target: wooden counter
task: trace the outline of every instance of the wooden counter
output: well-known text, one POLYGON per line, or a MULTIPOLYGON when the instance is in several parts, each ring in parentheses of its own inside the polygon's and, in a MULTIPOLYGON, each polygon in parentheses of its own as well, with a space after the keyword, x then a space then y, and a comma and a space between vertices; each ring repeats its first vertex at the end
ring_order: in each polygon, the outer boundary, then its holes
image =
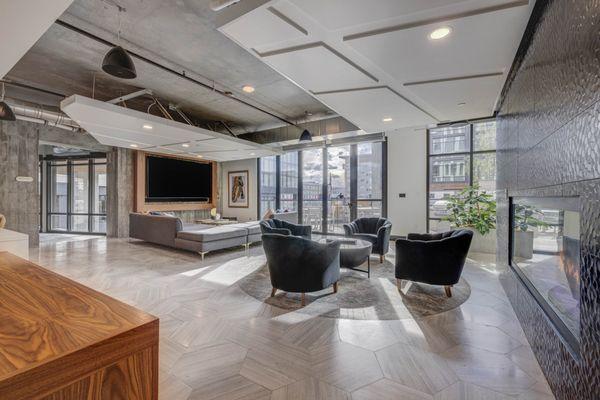
POLYGON ((158 400, 158 337, 159 327, 157 318, 18 257, 6 252, 0 252, 0 399, 50 399, 55 400, 88 399, 151 399, 158 400))

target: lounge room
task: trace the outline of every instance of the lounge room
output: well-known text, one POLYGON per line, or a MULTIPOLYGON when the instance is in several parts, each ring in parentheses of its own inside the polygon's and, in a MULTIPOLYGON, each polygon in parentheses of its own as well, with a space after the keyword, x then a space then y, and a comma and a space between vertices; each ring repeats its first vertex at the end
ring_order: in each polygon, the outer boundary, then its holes
POLYGON ((107 399, 230 400, 243 399, 600 400, 599 336, 600 184, 600 2, 592 0, 52 0, 4 0, 0 2, 0 192, 0 399, 107 399))

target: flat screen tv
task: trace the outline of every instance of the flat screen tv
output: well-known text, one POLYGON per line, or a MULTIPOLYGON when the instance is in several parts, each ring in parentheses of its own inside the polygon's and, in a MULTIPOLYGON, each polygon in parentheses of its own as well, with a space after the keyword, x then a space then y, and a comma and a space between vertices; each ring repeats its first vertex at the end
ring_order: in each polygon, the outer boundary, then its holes
POLYGON ((179 159, 155 156, 146 156, 146 202, 210 202, 212 194, 212 163, 197 162, 179 159))

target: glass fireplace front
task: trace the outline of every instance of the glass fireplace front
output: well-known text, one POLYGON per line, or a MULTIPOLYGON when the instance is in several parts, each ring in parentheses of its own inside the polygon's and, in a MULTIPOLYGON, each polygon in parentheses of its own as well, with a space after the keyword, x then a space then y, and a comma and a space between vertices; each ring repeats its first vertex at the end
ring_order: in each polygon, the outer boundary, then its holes
POLYGON ((580 321, 580 202, 578 197, 513 197, 511 206, 512 218, 512 253, 511 265, 521 278, 566 340, 574 347, 578 348, 580 333, 579 325, 580 321))

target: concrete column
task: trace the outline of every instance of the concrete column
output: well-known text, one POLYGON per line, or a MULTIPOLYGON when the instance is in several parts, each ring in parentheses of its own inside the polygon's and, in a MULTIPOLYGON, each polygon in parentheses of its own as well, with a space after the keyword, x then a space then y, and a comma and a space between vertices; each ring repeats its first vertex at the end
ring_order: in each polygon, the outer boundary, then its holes
POLYGON ((30 246, 37 246, 39 242, 39 236, 38 229, 39 225, 38 160, 39 125, 33 123, 20 121, 13 122, 9 121, 0 121, 0 213, 5 215, 8 221, 5 228, 28 234, 30 246), (15 179, 20 176, 33 178, 31 182, 19 182, 15 179))
POLYGON ((107 172, 108 186, 107 190, 108 194, 107 209, 107 236, 119 238, 129 237, 129 213, 133 211, 134 207, 134 151, 122 148, 113 148, 107 154, 107 172))

